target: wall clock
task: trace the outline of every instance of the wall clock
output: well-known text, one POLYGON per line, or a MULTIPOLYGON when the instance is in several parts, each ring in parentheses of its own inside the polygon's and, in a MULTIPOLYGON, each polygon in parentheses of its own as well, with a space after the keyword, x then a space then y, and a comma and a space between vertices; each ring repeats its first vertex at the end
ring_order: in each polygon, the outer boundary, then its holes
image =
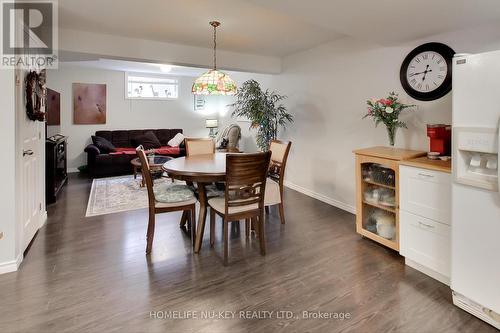
POLYGON ((455 52, 447 45, 440 43, 433 42, 424 44, 416 48, 407 55, 402 64, 400 71, 400 81, 405 91, 412 97, 418 100, 425 101, 431 101, 442 97, 452 90, 452 59, 455 52))

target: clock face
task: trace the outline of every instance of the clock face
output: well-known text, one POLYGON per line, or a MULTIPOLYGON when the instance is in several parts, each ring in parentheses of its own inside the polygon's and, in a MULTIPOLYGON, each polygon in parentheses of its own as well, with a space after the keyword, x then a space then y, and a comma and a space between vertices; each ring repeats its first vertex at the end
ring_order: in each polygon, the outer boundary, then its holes
POLYGON ((400 78, 402 86, 409 95, 417 100, 428 101, 437 99, 447 94, 452 89, 452 59, 455 52, 445 44, 433 42, 421 45, 410 52, 403 62, 400 72, 400 78))
POLYGON ((446 61, 442 55, 433 51, 418 53, 410 62, 406 74, 407 81, 408 81, 414 90, 424 93, 433 91, 439 88, 444 82, 448 72, 448 66, 446 61))

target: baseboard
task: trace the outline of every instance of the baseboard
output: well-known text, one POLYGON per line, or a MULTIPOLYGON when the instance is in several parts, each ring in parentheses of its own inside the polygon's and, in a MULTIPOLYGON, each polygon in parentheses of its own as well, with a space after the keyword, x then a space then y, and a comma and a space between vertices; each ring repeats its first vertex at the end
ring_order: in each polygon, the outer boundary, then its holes
POLYGON ((424 266, 410 259, 406 258, 405 259, 405 263, 406 265, 415 269, 449 286, 450 284, 450 278, 444 275, 424 266))
POLYGON ((500 330, 500 314, 497 313, 490 309, 486 308, 479 304, 471 300, 459 293, 452 291, 453 299, 453 304, 462 309, 474 315, 480 319, 491 325, 499 330, 500 330))
POLYGON ((40 228, 41 228, 46 224, 48 216, 47 213, 47 211, 45 210, 42 215, 41 219, 40 228))
POLYGON ((23 259, 23 254, 20 254, 16 259, 16 260, 8 262, 2 263, 0 263, 0 274, 3 274, 16 271, 19 267, 23 259))
POLYGON ((313 191, 293 183, 285 180, 284 185, 289 188, 297 191, 308 196, 333 206, 351 213, 356 215, 356 209, 355 207, 335 199, 326 196, 313 191))
POLYGON ((67 168, 67 173, 78 173, 79 171, 79 169, 77 168, 67 168))

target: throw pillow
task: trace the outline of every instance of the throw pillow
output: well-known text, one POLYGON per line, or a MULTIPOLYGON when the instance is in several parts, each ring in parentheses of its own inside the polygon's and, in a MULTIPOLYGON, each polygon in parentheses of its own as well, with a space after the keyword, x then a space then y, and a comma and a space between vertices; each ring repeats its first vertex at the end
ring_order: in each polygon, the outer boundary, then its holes
POLYGON ((145 134, 134 137, 131 141, 133 145, 133 146, 137 146, 142 145, 146 150, 158 148, 162 147, 160 142, 154 133, 150 131, 149 131, 145 133, 145 134))
POLYGON ((109 141, 106 139, 102 137, 96 136, 91 136, 93 144, 98 148, 100 152, 105 154, 116 151, 116 147, 109 141))
POLYGON ((177 133, 169 142, 168 140, 168 145, 172 147, 179 147, 183 142, 185 138, 183 134, 181 133, 177 133))

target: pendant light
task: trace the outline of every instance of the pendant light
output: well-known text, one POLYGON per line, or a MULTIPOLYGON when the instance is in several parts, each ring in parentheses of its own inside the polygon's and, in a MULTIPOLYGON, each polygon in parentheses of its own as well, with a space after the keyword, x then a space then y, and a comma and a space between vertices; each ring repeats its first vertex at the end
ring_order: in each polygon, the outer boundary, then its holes
POLYGON ((216 61, 216 29, 220 26, 220 22, 216 21, 208 22, 214 29, 213 35, 214 49, 214 64, 213 68, 195 80, 192 87, 192 93, 196 95, 235 95, 237 90, 236 84, 229 76, 222 72, 217 70, 216 61))

